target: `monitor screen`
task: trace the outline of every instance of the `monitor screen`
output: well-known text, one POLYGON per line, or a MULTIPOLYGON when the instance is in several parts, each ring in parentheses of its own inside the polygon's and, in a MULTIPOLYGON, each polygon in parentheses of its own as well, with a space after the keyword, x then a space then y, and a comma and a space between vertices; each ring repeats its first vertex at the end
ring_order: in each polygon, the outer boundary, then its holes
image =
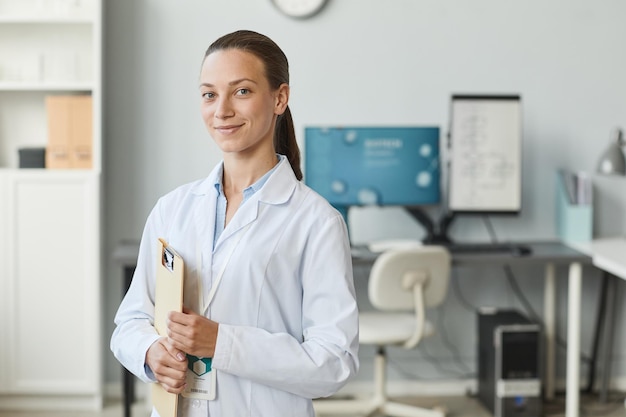
POLYGON ((522 138, 521 101, 519 95, 496 96, 482 95, 453 95, 451 102, 448 190, 448 210, 454 213, 494 213, 517 214, 521 211, 522 138))
POLYGON ((437 204, 440 200, 439 127, 306 127, 305 132, 305 182, 336 207, 362 206, 373 205, 416 206, 437 204))

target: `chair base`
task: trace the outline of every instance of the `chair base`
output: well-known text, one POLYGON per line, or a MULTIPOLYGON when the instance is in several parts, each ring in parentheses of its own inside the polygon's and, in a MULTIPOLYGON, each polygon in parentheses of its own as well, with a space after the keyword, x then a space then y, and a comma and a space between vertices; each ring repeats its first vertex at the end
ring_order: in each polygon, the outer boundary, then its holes
POLYGON ((312 401, 317 415, 350 414, 355 414, 359 416, 371 416, 382 415, 392 417, 445 417, 446 413, 444 409, 440 407, 429 409, 401 403, 390 400, 387 396, 385 387, 386 381, 386 366, 387 362, 385 348, 382 346, 378 346, 374 362, 374 391, 373 396, 363 400, 359 399, 351 400, 341 400, 323 399, 312 401))
POLYGON ((387 400, 382 403, 370 400, 316 400, 313 405, 317 416, 350 414, 366 417, 371 417, 381 415, 392 417, 445 417, 445 410, 437 408, 429 409, 387 400))

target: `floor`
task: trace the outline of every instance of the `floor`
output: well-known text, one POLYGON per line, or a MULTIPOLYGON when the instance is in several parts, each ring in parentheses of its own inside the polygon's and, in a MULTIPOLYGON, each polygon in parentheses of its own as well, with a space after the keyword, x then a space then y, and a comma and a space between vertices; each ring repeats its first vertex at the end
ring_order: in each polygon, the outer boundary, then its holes
MULTIPOLYGON (((425 406, 442 405, 446 408, 448 417, 493 417, 475 398, 464 396, 462 397, 420 398, 405 398, 400 400, 425 406)), ((581 417, 626 417, 625 393, 610 395, 609 401, 603 404, 598 403, 597 396, 581 396, 581 417)), ((0 411, 0 417, 123 417, 122 405, 116 401, 106 405, 101 412, 24 412, 0 411)), ((544 404, 544 417, 560 417, 565 416, 564 407, 564 398, 557 398, 553 402, 544 404)), ((144 403, 138 403, 133 406, 132 417, 150 417, 144 403)))

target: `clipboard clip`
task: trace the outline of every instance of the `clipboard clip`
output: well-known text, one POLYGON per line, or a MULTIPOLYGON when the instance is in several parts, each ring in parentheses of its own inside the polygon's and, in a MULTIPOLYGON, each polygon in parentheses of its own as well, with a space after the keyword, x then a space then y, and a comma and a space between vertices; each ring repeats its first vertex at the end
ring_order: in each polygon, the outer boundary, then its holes
POLYGON ((163 249, 161 257, 161 262, 164 267, 170 272, 174 272, 174 260, 176 255, 177 255, 175 251, 169 248, 167 242, 160 238, 160 240, 163 249))
POLYGON ((174 254, 166 247, 164 247, 163 250, 162 258, 162 262, 163 266, 171 272, 175 271, 174 270, 174 254))

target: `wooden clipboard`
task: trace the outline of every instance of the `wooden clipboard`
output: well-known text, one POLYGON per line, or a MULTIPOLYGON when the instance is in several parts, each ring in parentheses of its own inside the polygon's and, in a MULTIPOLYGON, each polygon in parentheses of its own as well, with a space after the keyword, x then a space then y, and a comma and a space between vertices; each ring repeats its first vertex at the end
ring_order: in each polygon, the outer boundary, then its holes
MULTIPOLYGON (((184 265, 182 257, 175 252, 164 240, 159 238, 158 243, 156 277, 155 312, 155 319, 154 324, 159 335, 166 336, 166 328, 167 316, 170 311, 175 311, 182 312, 183 302, 184 265)), ((152 385, 152 402, 160 417, 177 417, 178 395, 166 391, 158 382, 152 385)))

